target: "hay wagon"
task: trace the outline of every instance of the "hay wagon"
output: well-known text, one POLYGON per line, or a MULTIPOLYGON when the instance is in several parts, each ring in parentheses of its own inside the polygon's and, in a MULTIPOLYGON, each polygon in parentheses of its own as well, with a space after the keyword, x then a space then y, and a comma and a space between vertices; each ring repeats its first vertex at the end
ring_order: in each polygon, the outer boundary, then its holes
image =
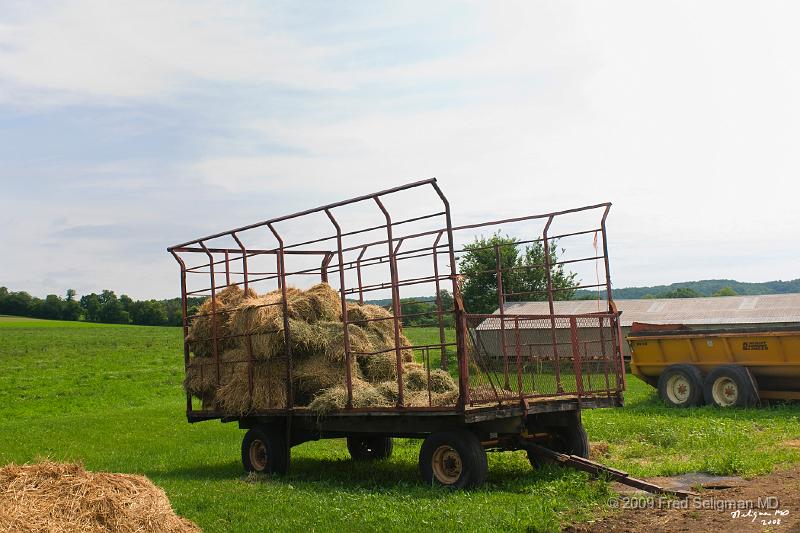
POLYGON ((196 239, 168 249, 180 265, 186 380, 201 383, 208 389, 187 388, 186 413, 189 422, 216 420, 238 423, 246 432, 241 446, 245 470, 278 474, 288 471, 291 447, 312 440, 344 437, 354 460, 380 459, 391 455, 393 437, 422 438, 419 467, 425 481, 458 488, 480 486, 487 471, 486 451, 526 450, 533 465, 541 448, 587 458, 589 441, 581 422, 581 409, 622 406, 625 383, 618 315, 612 301, 605 223, 610 204, 453 227, 449 203, 434 178, 397 187, 196 239), (577 288, 597 290, 605 295, 595 314, 563 315, 552 313, 553 302, 577 288), (336 320, 318 318, 325 303, 307 304, 313 318, 300 317, 300 295, 318 291, 328 286, 336 292, 336 320), (499 308, 496 314, 471 313, 462 289, 471 283, 481 283, 499 308), (327 371, 307 371, 315 338, 306 331, 307 326, 337 330, 324 339, 327 371), (497 258, 493 268, 464 275, 458 269, 465 248, 497 258), (523 299, 548 300, 551 312, 545 315, 506 314, 506 302, 523 299), (308 382, 325 377, 338 381, 324 392, 339 391, 338 402, 322 411, 316 406, 323 394, 308 394, 308 382), (558 287, 553 277, 564 270, 581 271, 581 278, 591 280, 576 287, 558 287), (426 317, 430 339, 412 342, 404 334, 404 325, 417 323, 426 317), (389 363, 388 381, 373 384, 364 369, 379 359, 389 363), (475 236, 499 232, 516 237, 515 242, 476 246, 475 236), (272 316, 272 326, 242 327, 244 311, 272 316), (498 322, 502 334, 486 341, 479 326, 487 321, 498 322), (232 306, 227 299, 230 292, 267 295, 232 306), (515 279, 524 273, 539 272, 540 281, 522 283, 515 279), (508 248, 514 248, 528 260, 508 261, 508 248), (544 333, 542 338, 530 339, 519 333, 533 329, 544 333), (453 391, 437 389, 437 383, 453 380, 453 391), (389 395, 364 394, 364 390, 391 391, 389 395), (383 335, 383 342, 365 342, 383 335))

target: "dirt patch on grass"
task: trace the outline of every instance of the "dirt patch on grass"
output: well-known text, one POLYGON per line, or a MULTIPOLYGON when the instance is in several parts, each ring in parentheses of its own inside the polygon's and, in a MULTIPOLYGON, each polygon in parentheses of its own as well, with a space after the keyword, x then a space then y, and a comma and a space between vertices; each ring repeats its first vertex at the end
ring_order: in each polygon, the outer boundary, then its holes
POLYGON ((609 446, 608 442, 600 441, 595 442, 591 442, 590 447, 590 453, 589 458, 595 461, 602 460, 610 455, 609 446))
POLYGON ((800 449, 800 439, 791 439, 793 440, 788 440, 783 442, 782 444, 787 447, 791 448, 800 449))
POLYGON ((656 496, 627 494, 616 499, 613 506, 621 509, 612 515, 588 524, 578 524, 567 527, 565 532, 576 533, 624 532, 637 533, 714 531, 758 532, 767 531, 800 533, 800 466, 757 477, 735 486, 719 490, 701 489, 698 497, 683 501, 675 500, 661 500, 656 496), (627 502, 629 508, 623 508, 627 502))

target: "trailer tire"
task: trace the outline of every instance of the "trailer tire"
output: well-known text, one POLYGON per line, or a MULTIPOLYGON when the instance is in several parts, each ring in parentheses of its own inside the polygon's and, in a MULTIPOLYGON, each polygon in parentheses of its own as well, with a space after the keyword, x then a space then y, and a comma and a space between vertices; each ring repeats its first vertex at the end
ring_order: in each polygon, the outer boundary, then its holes
POLYGON ((732 407, 749 407, 758 403, 758 395, 748 370, 742 366, 734 365, 725 365, 713 369, 706 377, 704 387, 704 396, 707 404, 723 408, 732 407))
POLYGON ((693 365, 681 364, 668 366, 658 378, 658 392, 661 399, 669 405, 675 407, 695 407, 703 404, 704 396, 703 376, 699 369, 693 365))
POLYGON ((360 461, 370 461, 387 459, 391 456, 393 449, 393 443, 392 438, 379 435, 355 435, 347 437, 347 448, 353 460, 360 461))
POLYGON ((465 430, 454 430, 434 433, 428 436, 421 446, 419 458, 419 470, 426 483, 456 489, 476 488, 483 484, 488 470, 486 453, 479 440, 473 433, 465 430))
POLYGON ((290 453, 290 449, 287 444, 284 431, 274 427, 255 427, 248 430, 242 441, 242 461, 245 471, 259 473, 284 475, 288 472, 290 453))
MULTIPOLYGON (((588 435, 579 417, 577 420, 566 426, 559 426, 552 428, 550 437, 544 446, 553 451, 569 455, 573 455, 588 459, 590 449, 588 435)), ((528 451, 527 454, 529 462, 534 469, 540 468, 546 464, 554 464, 553 460, 548 460, 528 451)))

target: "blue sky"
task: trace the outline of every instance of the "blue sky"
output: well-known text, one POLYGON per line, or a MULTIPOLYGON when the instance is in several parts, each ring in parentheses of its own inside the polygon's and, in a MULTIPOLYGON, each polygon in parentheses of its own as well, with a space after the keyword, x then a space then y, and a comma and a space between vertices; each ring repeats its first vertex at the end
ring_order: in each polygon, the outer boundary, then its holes
POLYGON ((722 277, 753 281, 800 278, 798 197, 800 160, 800 70, 797 65, 799 7, 793 2, 121 2, 67 1, 48 4, 6 1, 0 11, 0 177, 3 193, 0 215, 0 284, 39 295, 75 288, 81 293, 110 288, 141 298, 175 296, 178 271, 165 246, 205 234, 413 180, 436 176, 453 204, 455 223, 547 211, 603 201, 615 202, 609 225, 614 282, 616 287, 722 277))

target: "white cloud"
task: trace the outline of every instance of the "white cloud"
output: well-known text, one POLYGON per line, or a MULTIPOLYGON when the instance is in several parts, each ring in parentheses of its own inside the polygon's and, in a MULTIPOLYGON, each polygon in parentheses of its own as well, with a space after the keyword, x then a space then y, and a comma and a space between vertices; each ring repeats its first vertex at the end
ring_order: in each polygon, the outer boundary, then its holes
MULTIPOLYGON (((188 220, 194 238, 220 223, 219 229, 285 213, 297 198, 317 204, 435 175, 452 201, 456 223, 612 200, 616 204, 610 219, 612 270, 617 285, 664 283, 690 278, 732 277, 750 280, 797 277, 800 258, 791 246, 800 230, 796 209, 800 163, 800 71, 794 67, 800 37, 794 28, 800 9, 791 2, 558 2, 446 3, 423 9, 419 5, 367 3, 350 8, 325 3, 292 13, 265 10, 251 4, 189 3, 111 3, 83 1, 25 13, 25 4, 0 25, 0 100, 8 105, 127 102, 129 106, 173 98, 184 114, 201 116, 209 92, 223 105, 214 116, 227 121, 222 131, 204 131, 202 124, 186 133, 191 155, 176 156, 169 144, 155 163, 142 164, 125 157, 83 164, 75 190, 84 195, 91 186, 104 201, 88 220, 79 219, 89 199, 79 198, 54 208, 75 225, 133 224, 142 211, 165 226, 188 220), (264 88, 277 85, 296 89, 278 96, 264 88), (270 153, 258 146, 286 147, 270 153), (187 216, 203 208, 207 216, 187 216)), ((112 269, 120 279, 147 279, 147 287, 169 288, 171 281, 154 249, 145 268, 127 271, 125 256, 117 255, 112 269)), ((36 162, 30 172, 58 176, 60 163, 36 162)), ((25 232, 46 231, 33 223, 25 232)), ((18 271, 30 274, 20 260, 18 271)))
POLYGON ((56 3, 45 9, 24 2, 0 27, 0 74, 5 101, 41 102, 143 100, 168 95, 197 81, 272 83, 301 87, 339 87, 345 81, 323 70, 321 65, 327 54, 323 49, 301 44, 293 36, 270 27, 271 14, 257 7, 217 2, 167 2, 163 1, 107 2, 96 0, 77 0, 56 3))

